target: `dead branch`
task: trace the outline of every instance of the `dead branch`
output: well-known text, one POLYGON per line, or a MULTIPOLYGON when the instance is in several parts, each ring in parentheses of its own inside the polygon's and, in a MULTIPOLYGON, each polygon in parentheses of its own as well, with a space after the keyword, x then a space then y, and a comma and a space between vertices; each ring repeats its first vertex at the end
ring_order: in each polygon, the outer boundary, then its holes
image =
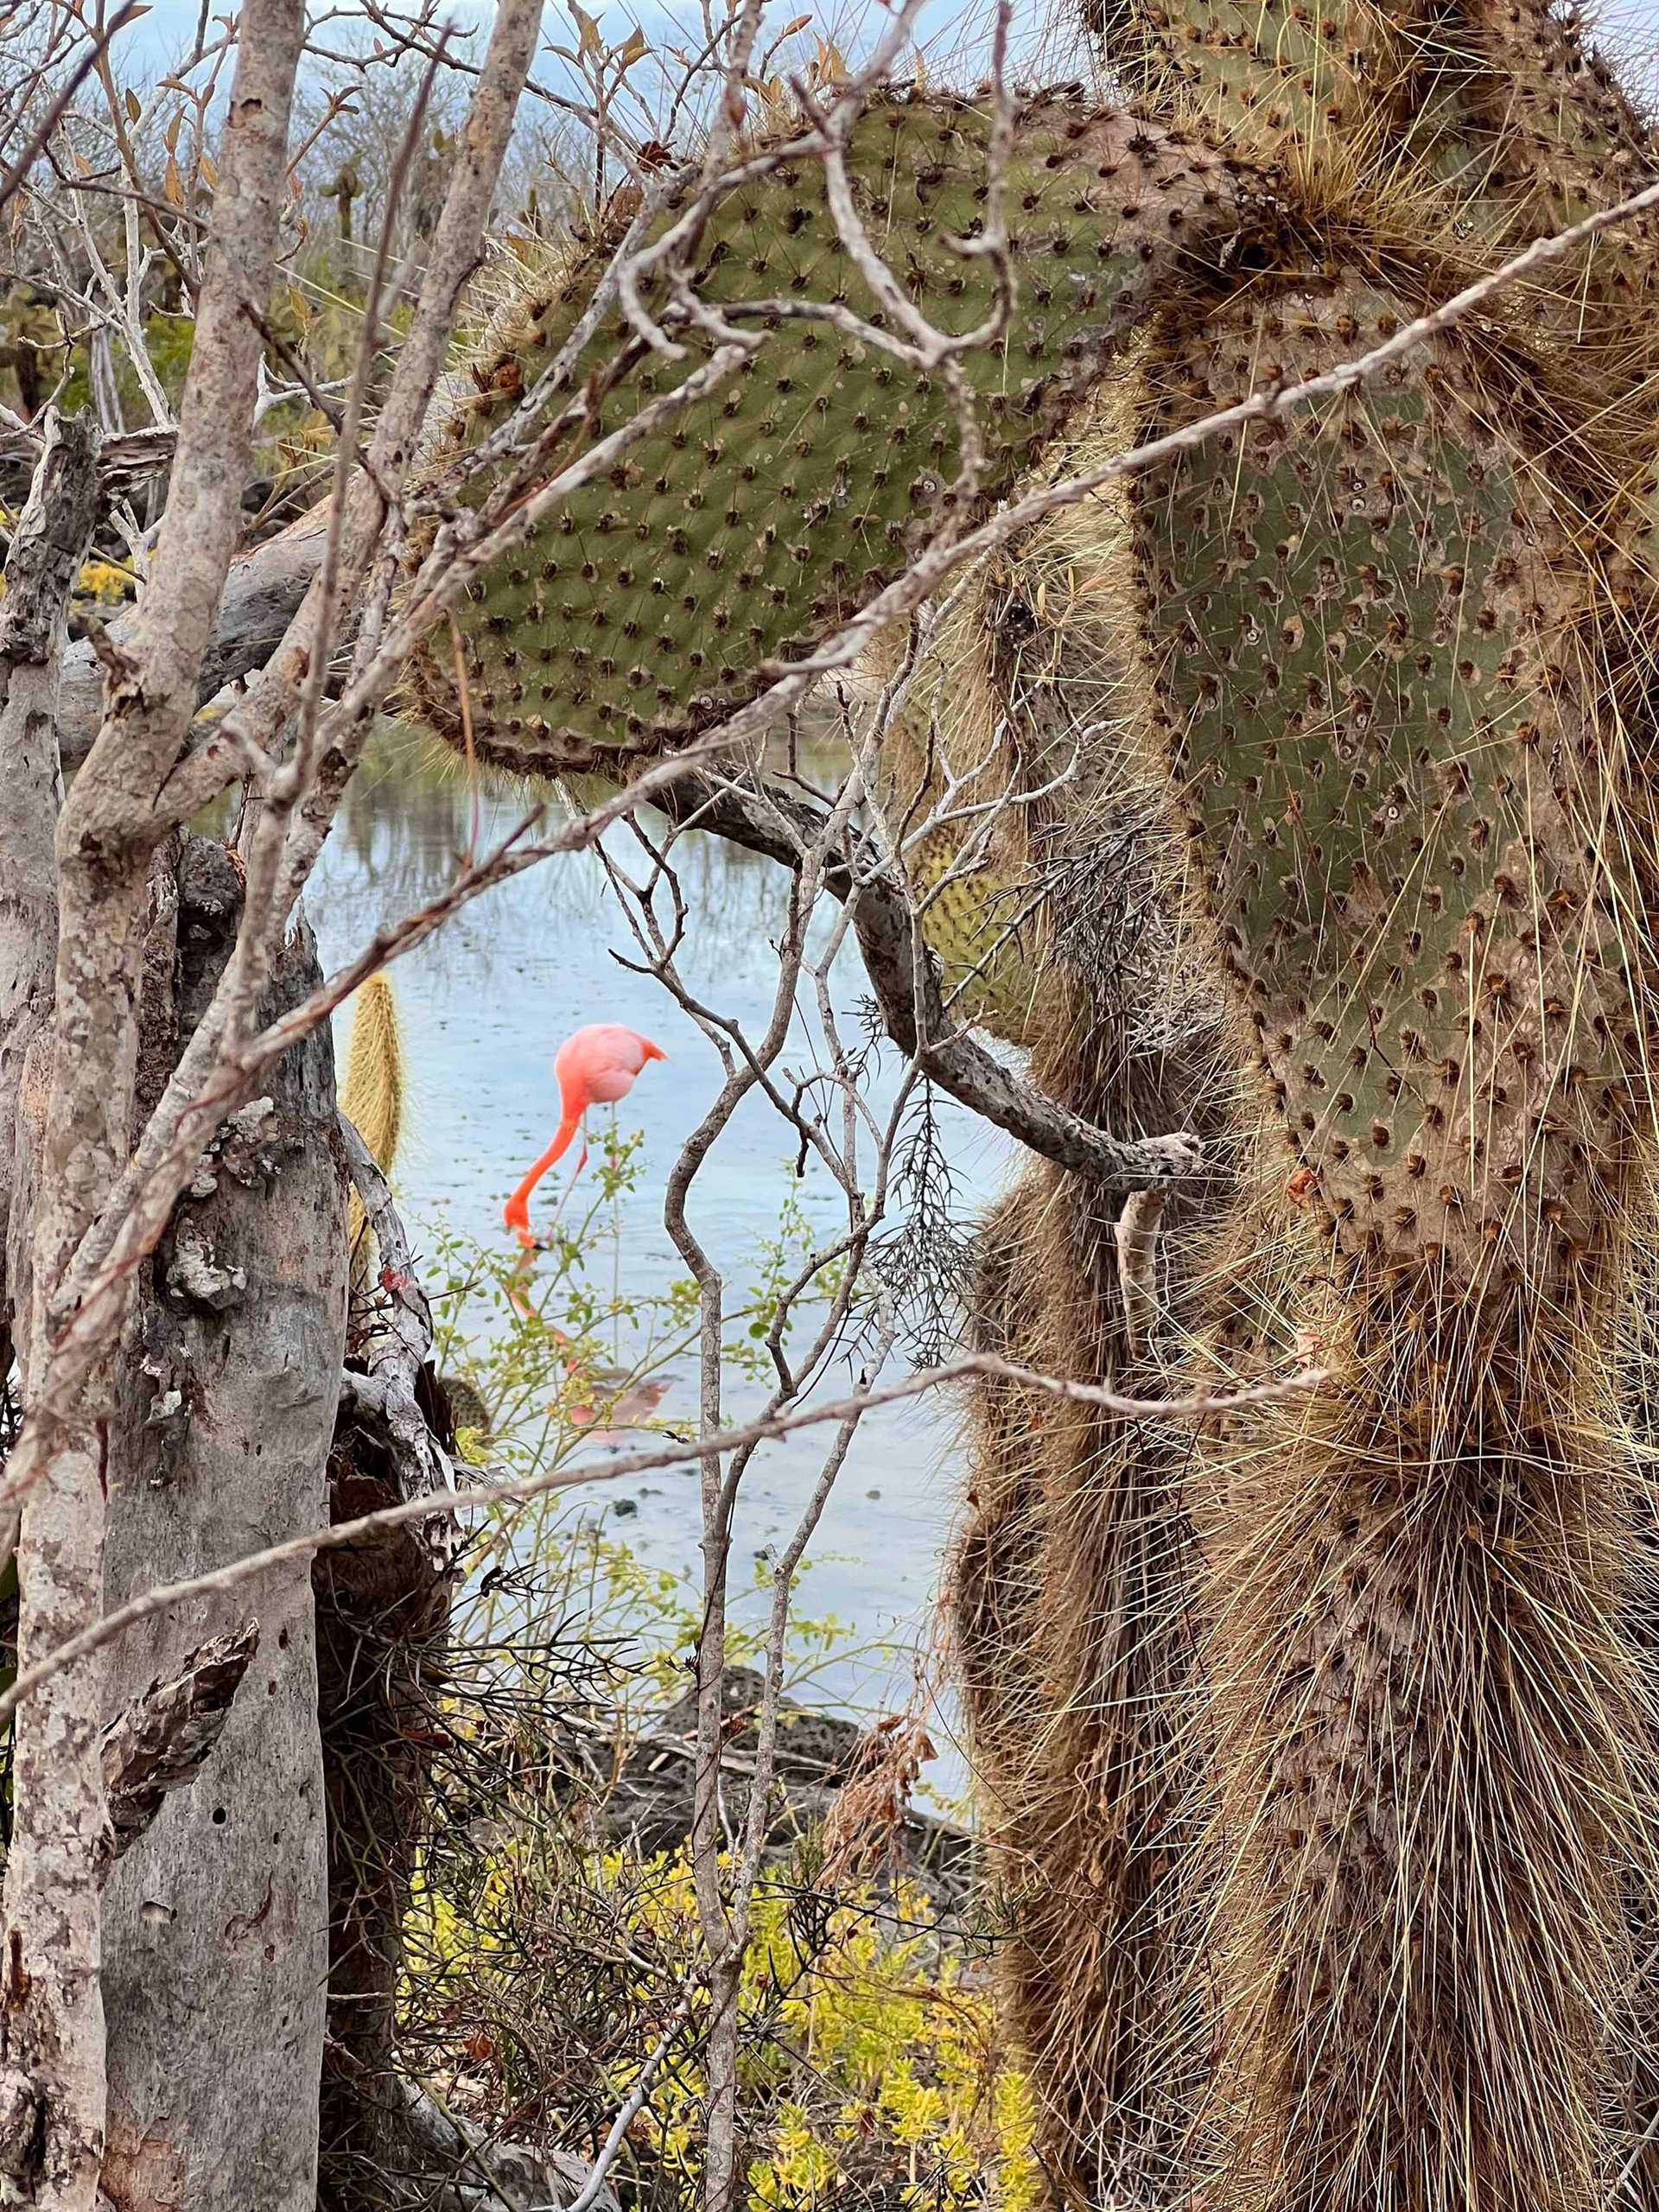
MULTIPOLYGON (((264 667, 280 646, 320 568, 327 532, 326 502, 236 560, 231 567, 195 688, 195 704, 206 704, 222 690, 264 667)), ((88 639, 72 642, 64 652, 60 707, 60 742, 64 768, 75 769, 86 758, 101 715, 103 670, 97 650, 88 639)), ((106 627, 105 636, 118 656, 130 653, 139 620, 138 607, 124 609, 106 627)))
MULTIPOLYGON (((405 1497, 424 1497, 455 1488, 454 1468, 432 1433, 418 1402, 417 1389, 422 1369, 433 1347, 430 1312, 416 1276, 407 1236, 384 1176, 356 1128, 342 1116, 340 1128, 349 1170, 379 1250, 379 1282, 390 1300, 388 1325, 377 1332, 369 1350, 367 1376, 346 1376, 343 1385, 374 1409, 383 1423, 398 1467, 400 1486, 405 1497)), ((430 1524, 426 1541, 447 1561, 453 1545, 453 1530, 446 1522, 430 1524)))
POLYGON ((1328 1380, 1325 1370, 1312 1368, 1242 1389, 1163 1399, 1138 1398, 1071 1379, 1049 1376, 989 1353, 976 1353, 814 1407, 593 1463, 431 1494, 288 1540, 205 1575, 154 1589, 70 1636, 0 1694, 0 1724, 54 1675, 103 1646, 130 1625, 188 1599, 229 1591, 276 1567, 326 1550, 350 1546, 434 1516, 533 1500, 555 1491, 599 1481, 613 1482, 692 1460, 713 1459, 826 1422, 835 1422, 976 1376, 992 1376, 1140 1421, 1202 1421, 1312 1392, 1328 1380))
MULTIPOLYGON (((938 963, 931 956, 916 957, 914 909, 899 868, 850 831, 823 868, 824 890, 849 907, 864 963, 890 1037, 942 1089, 1052 1162, 1111 1189, 1130 1192, 1160 1188, 1204 1173, 1204 1154, 1197 1139, 1185 1133, 1128 1141, 1094 1128, 1013 1072, 953 1020, 944 1005, 938 963)), ((654 801, 683 824, 709 829, 794 870, 826 825, 817 810, 773 790, 750 791, 706 771, 691 771, 654 801)))

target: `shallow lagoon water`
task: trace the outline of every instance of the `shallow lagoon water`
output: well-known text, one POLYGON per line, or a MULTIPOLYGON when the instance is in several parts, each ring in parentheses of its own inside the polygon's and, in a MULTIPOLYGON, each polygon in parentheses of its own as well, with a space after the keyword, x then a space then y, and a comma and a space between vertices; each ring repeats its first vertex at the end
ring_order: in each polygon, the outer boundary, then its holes
MULTIPOLYGON (((644 1032, 665 1050, 618 1109, 621 1128, 643 1133, 638 1185, 616 1208, 613 1261, 624 1293, 644 1293, 687 1272, 662 1225, 665 1181, 682 1144, 717 1094, 722 1076, 715 1051, 660 985, 618 964, 638 950, 596 854, 559 855, 483 896, 391 969, 412 1083, 395 1185, 418 1246, 438 1225, 507 1249, 501 1203, 559 1119, 551 1058, 563 1037, 586 1021, 613 1019, 644 1032)), ((859 1646, 815 1675, 816 1694, 856 1710, 880 1709, 906 1694, 917 1637, 926 1634, 961 1479, 955 1411, 943 1398, 878 1409, 862 1422, 813 1546, 798 1607, 852 1624, 859 1646)), ((419 906, 449 881, 467 836, 469 797, 459 779, 435 776, 417 740, 387 733, 353 789, 308 902, 327 969, 347 958, 375 929, 419 906)), ((679 965, 690 991, 761 1035, 772 1007, 786 878, 773 865, 712 837, 691 836, 676 851, 693 919, 679 965)), ((690 1220, 735 1290, 749 1281, 792 1181, 796 1142, 771 1105, 752 1094, 695 1183, 690 1220)), ((700 1529, 695 1473, 689 1466, 575 1495, 569 1512, 613 1514, 620 1499, 638 1506, 613 1526, 643 1560, 696 1583, 700 1529)), ((747 1475, 737 1516, 734 1585, 743 1584, 753 1554, 787 1541, 821 1465, 829 1427, 762 1447, 747 1475)), ((943 1099, 938 1112, 964 1216, 986 1204, 1010 1173, 1011 1146, 1001 1134, 943 1099)), ((845 1217, 839 1193, 821 1169, 793 1185, 804 1213, 827 1241, 845 1217)), ((850 950, 834 969, 836 1010, 855 1037, 868 986, 850 950)), ((678 1361, 659 1418, 696 1419, 696 1363, 678 1361)), ((819 1057, 816 1017, 799 1007, 784 1065, 804 1072, 819 1057)), ((484 798, 483 840, 510 829, 522 810, 509 798, 484 798)), ((728 1419, 758 1410, 760 1385, 729 1379, 728 1419)), ((891 1096, 899 1068, 891 1052, 872 1071, 868 1092, 879 1108, 891 1096)), ((855 1378, 845 1361, 829 1369, 820 1395, 842 1396, 855 1378)), ((640 849, 620 830, 610 841, 622 864, 640 874, 640 849)), ((557 1196, 563 1166, 537 1194, 557 1196)))

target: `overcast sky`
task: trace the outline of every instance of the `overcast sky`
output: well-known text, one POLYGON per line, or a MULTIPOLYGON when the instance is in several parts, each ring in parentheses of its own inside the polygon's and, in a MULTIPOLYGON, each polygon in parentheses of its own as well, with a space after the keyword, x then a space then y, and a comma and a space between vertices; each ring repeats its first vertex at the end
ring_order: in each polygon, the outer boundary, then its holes
MULTIPOLYGON (((971 81, 983 72, 995 0, 926 0, 918 22, 931 70, 944 80, 971 81)), ((1627 82, 1659 99, 1659 0, 1614 0, 1595 12, 1604 48, 1621 61, 1627 82)), ((609 43, 620 43, 638 23, 653 46, 665 42, 695 48, 702 43, 701 11, 696 0, 585 0, 609 43)), ((117 50, 134 76, 154 79, 188 48, 198 18, 200 0, 149 0, 149 15, 122 36, 117 50)), ((849 54, 868 42, 886 16, 881 0, 821 0, 812 28, 834 37, 849 54)), ((1067 0, 1016 0, 1017 60, 1030 74, 1046 74, 1057 66, 1054 54, 1033 60, 1036 36, 1043 22, 1071 16, 1067 0)), ((446 18, 481 41, 493 11, 490 0, 455 0, 446 18)), ((568 41, 572 33, 566 0, 547 0, 543 41, 568 41)), ((776 30, 811 6, 811 0, 769 0, 766 16, 776 30)), ((572 90, 564 65, 544 51, 536 74, 556 89, 572 90)), ((345 4, 352 0, 312 0, 314 13, 345 4)), ((213 13, 223 13, 229 0, 208 0, 213 13)))
MULTIPOLYGON (((932 67, 938 74, 971 78, 982 63, 995 14, 995 0, 926 0, 917 21, 932 67)), ((151 77, 161 73, 190 46, 198 19, 200 0, 149 0, 148 16, 123 35, 115 49, 132 71, 151 77)), ((651 41, 701 46, 702 16, 695 0, 586 0, 609 43, 620 43, 638 23, 651 41)), ((849 52, 874 35, 887 16, 880 0, 823 0, 813 11, 815 30, 825 29, 849 52)), ((481 40, 493 11, 489 0, 457 0, 444 14, 459 29, 474 31, 481 40)), ((569 42, 572 22, 563 0, 548 0, 543 20, 543 41, 569 42)), ((812 0, 769 0, 766 17, 778 30, 812 6, 812 0)), ((1016 0, 1016 22, 1023 16, 1029 34, 1046 10, 1046 0, 1016 0)), ((563 73, 556 59, 544 54, 537 73, 551 84, 563 73)), ((225 13, 228 0, 208 0, 213 15, 225 13)), ((324 0, 329 10, 351 0, 324 0)), ((312 0, 314 14, 324 9, 312 0)))

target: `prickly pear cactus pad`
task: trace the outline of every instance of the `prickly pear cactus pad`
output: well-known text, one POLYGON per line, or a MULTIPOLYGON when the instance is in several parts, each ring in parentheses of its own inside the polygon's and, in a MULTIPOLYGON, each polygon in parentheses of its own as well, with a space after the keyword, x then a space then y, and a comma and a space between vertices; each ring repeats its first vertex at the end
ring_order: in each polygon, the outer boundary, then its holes
MULTIPOLYGON (((702 298, 763 337, 740 373, 636 447, 610 476, 577 493, 461 611, 473 735, 481 757, 505 768, 546 772, 670 747, 708 728, 766 686, 766 664, 807 653, 913 559, 949 512, 960 460, 958 420, 941 383, 822 321, 768 315, 764 302, 845 304, 872 322, 880 315, 835 229, 817 163, 803 158, 730 190, 713 207, 698 245, 694 283, 702 298)), ((1019 300, 1004 341, 964 357, 988 453, 980 504, 1005 495, 1087 392, 1121 336, 1240 230, 1249 180, 1195 139, 1054 96, 1033 99, 1019 114, 1007 213, 1019 300)), ((983 227, 989 117, 963 99, 913 96, 871 105, 852 130, 847 164, 865 229, 917 306, 939 327, 958 334, 981 325, 994 305, 992 268, 955 247, 983 227)), ((588 246, 552 297, 530 298, 502 324, 499 357, 477 372, 485 390, 455 413, 447 434, 452 448, 477 441, 542 369, 584 310, 616 240, 602 237, 588 246)), ((598 373, 590 436, 611 433, 708 359, 709 341, 688 333, 683 362, 648 353, 613 315, 595 336, 583 367, 598 373)), ((414 671, 419 706, 442 732, 459 735, 452 657, 445 647, 414 671)))
MULTIPOLYGON (((1632 978, 1643 922, 1629 853, 1609 830, 1630 780, 1579 633, 1592 599, 1591 571, 1570 536, 1571 509, 1517 445, 1518 402, 1498 407, 1473 358, 1448 340, 1430 359, 1308 413, 1206 444, 1136 493, 1137 563, 1161 735, 1232 988, 1255 1034, 1294 1173, 1344 1255, 1389 1264, 1442 1264, 1458 1281, 1558 1279, 1603 1243, 1643 1112, 1648 1030, 1632 978)), ((1398 303, 1351 282, 1222 314, 1160 378, 1168 405, 1198 415, 1276 372, 1283 353, 1303 376, 1372 344, 1400 313, 1398 303)))
MULTIPOLYGON (((1289 0, 1081 0, 1082 11, 1147 113, 1198 115, 1231 151, 1286 169, 1315 214, 1345 207, 1372 236, 1414 250, 1430 242, 1464 268, 1494 265, 1530 241, 1633 194, 1659 172, 1652 135, 1578 21, 1544 0, 1338 0, 1312 10, 1289 0)), ((1540 280, 1511 293, 1510 315, 1524 302, 1603 404, 1650 380, 1652 355, 1641 308, 1652 281, 1656 230, 1652 214, 1611 228, 1540 280)))
MULTIPOLYGON (((1493 154, 1485 190, 1517 196, 1528 187, 1535 197, 1529 211, 1535 224, 1559 229, 1595 207, 1607 207, 1640 190, 1655 175, 1655 148, 1645 126, 1609 67, 1586 40, 1582 23, 1558 11, 1546 0, 1462 0, 1456 23, 1474 68, 1469 80, 1474 105, 1482 112, 1493 154)), ((1651 222, 1639 222, 1603 234, 1595 245, 1592 285, 1624 289, 1630 283, 1631 267, 1653 240, 1651 222)))
POLYGON ((1438 0, 1330 0, 1315 9, 1281 0, 1083 0, 1084 15, 1103 41, 1106 56, 1135 86, 1137 103, 1158 116, 1197 113, 1229 148, 1253 160, 1284 164, 1306 183, 1318 181, 1317 204, 1369 188, 1375 212, 1414 239, 1442 226, 1457 200, 1490 193, 1493 181, 1492 123, 1477 106, 1479 90, 1492 72, 1465 17, 1438 0))
POLYGON ((1406 9, 1373 6, 1369 0, 1342 0, 1317 10, 1272 0, 1095 0, 1092 18, 1114 63, 1130 66, 1154 95, 1175 92, 1196 102, 1230 133, 1277 149, 1347 130, 1399 98, 1411 62, 1423 53, 1422 27, 1406 9))

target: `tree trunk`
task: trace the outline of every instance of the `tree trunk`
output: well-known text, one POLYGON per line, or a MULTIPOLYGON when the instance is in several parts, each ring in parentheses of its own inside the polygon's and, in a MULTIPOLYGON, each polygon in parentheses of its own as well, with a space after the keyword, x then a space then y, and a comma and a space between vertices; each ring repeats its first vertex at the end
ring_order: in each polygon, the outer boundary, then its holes
MULTIPOLYGON (((415 1526, 353 1549, 321 1554, 313 1571, 318 1615, 320 1689, 328 1811, 330 1923, 327 2041, 322 2076, 321 2164, 325 2197, 330 2204, 386 2207, 429 2202, 430 2176, 410 2171, 406 2094, 395 2070, 396 1997, 412 1875, 425 1824, 437 1696, 444 1664, 453 1588, 442 1556, 415 1526)), ((372 1413, 342 1408, 330 1470, 330 1517, 344 1521, 397 1502, 404 1494, 396 1457, 372 1413)))
MULTIPOLYGON (((14 1830, 8 1868, 0 2163, 7 2196, 90 2209, 98 2182, 105 2106, 98 1897, 110 1836, 97 1758, 97 1677, 60 1678, 19 1718, 13 1777, 23 1814, 14 1830)), ((58 798, 56 732, 59 662, 70 588, 88 543, 96 510, 96 432, 54 418, 6 568, 7 594, 0 618, 0 772, 8 789, 0 834, 0 1224, 11 1251, 28 1244, 35 1229, 35 1210, 16 1207, 16 1148, 30 1067, 40 1065, 51 1008, 59 930, 53 843, 58 798)), ((67 1432, 44 1478, 25 1501, 18 1563, 20 1665, 51 1651, 95 1609, 101 1570, 105 1440, 98 1426, 83 1423, 67 1432)), ((0 1251, 0 1376, 11 1363, 13 1325, 24 1367, 41 1352, 45 1320, 26 1290, 20 1299, 0 1251)))
MULTIPOLYGON (((297 1565, 223 1599, 201 1599, 132 1628, 111 1652, 106 1705, 111 1711, 191 1647, 256 1616, 260 1643, 213 1758, 197 1787, 177 1796, 117 1867, 107 1897, 105 1956, 111 2108, 105 2188, 118 2212, 207 2204, 313 2212, 327 1957, 324 1817, 313 1607, 308 1569, 297 1565)), ((105 1602, 111 1606, 154 1583, 203 1572, 321 1522, 326 1512, 325 1471, 344 1352, 346 1305, 345 1182, 337 1141, 332 1045, 325 1027, 280 1063, 267 1093, 226 1124, 155 1258, 135 1326, 121 1435, 113 1445, 105 1602)), ((207 840, 187 839, 176 868, 176 963, 168 963, 166 912, 150 972, 174 987, 152 992, 137 1104, 145 1112, 207 1003, 233 937, 242 887, 231 855, 207 840)), ((302 929, 278 965, 261 1020, 296 1002, 319 978, 313 944, 302 929)))
MULTIPOLYGON (((53 834, 58 810, 60 775, 56 725, 61 709, 64 620, 70 592, 90 541, 97 505, 97 433, 90 423, 62 421, 54 415, 48 423, 45 450, 14 535, 0 633, 0 760, 9 798, 0 814, 0 1378, 7 1365, 12 1323, 6 1286, 5 1229, 10 1202, 17 1098, 29 1046, 50 1018, 57 925, 53 834)), ((94 712, 100 673, 94 660, 89 690, 94 712)))

